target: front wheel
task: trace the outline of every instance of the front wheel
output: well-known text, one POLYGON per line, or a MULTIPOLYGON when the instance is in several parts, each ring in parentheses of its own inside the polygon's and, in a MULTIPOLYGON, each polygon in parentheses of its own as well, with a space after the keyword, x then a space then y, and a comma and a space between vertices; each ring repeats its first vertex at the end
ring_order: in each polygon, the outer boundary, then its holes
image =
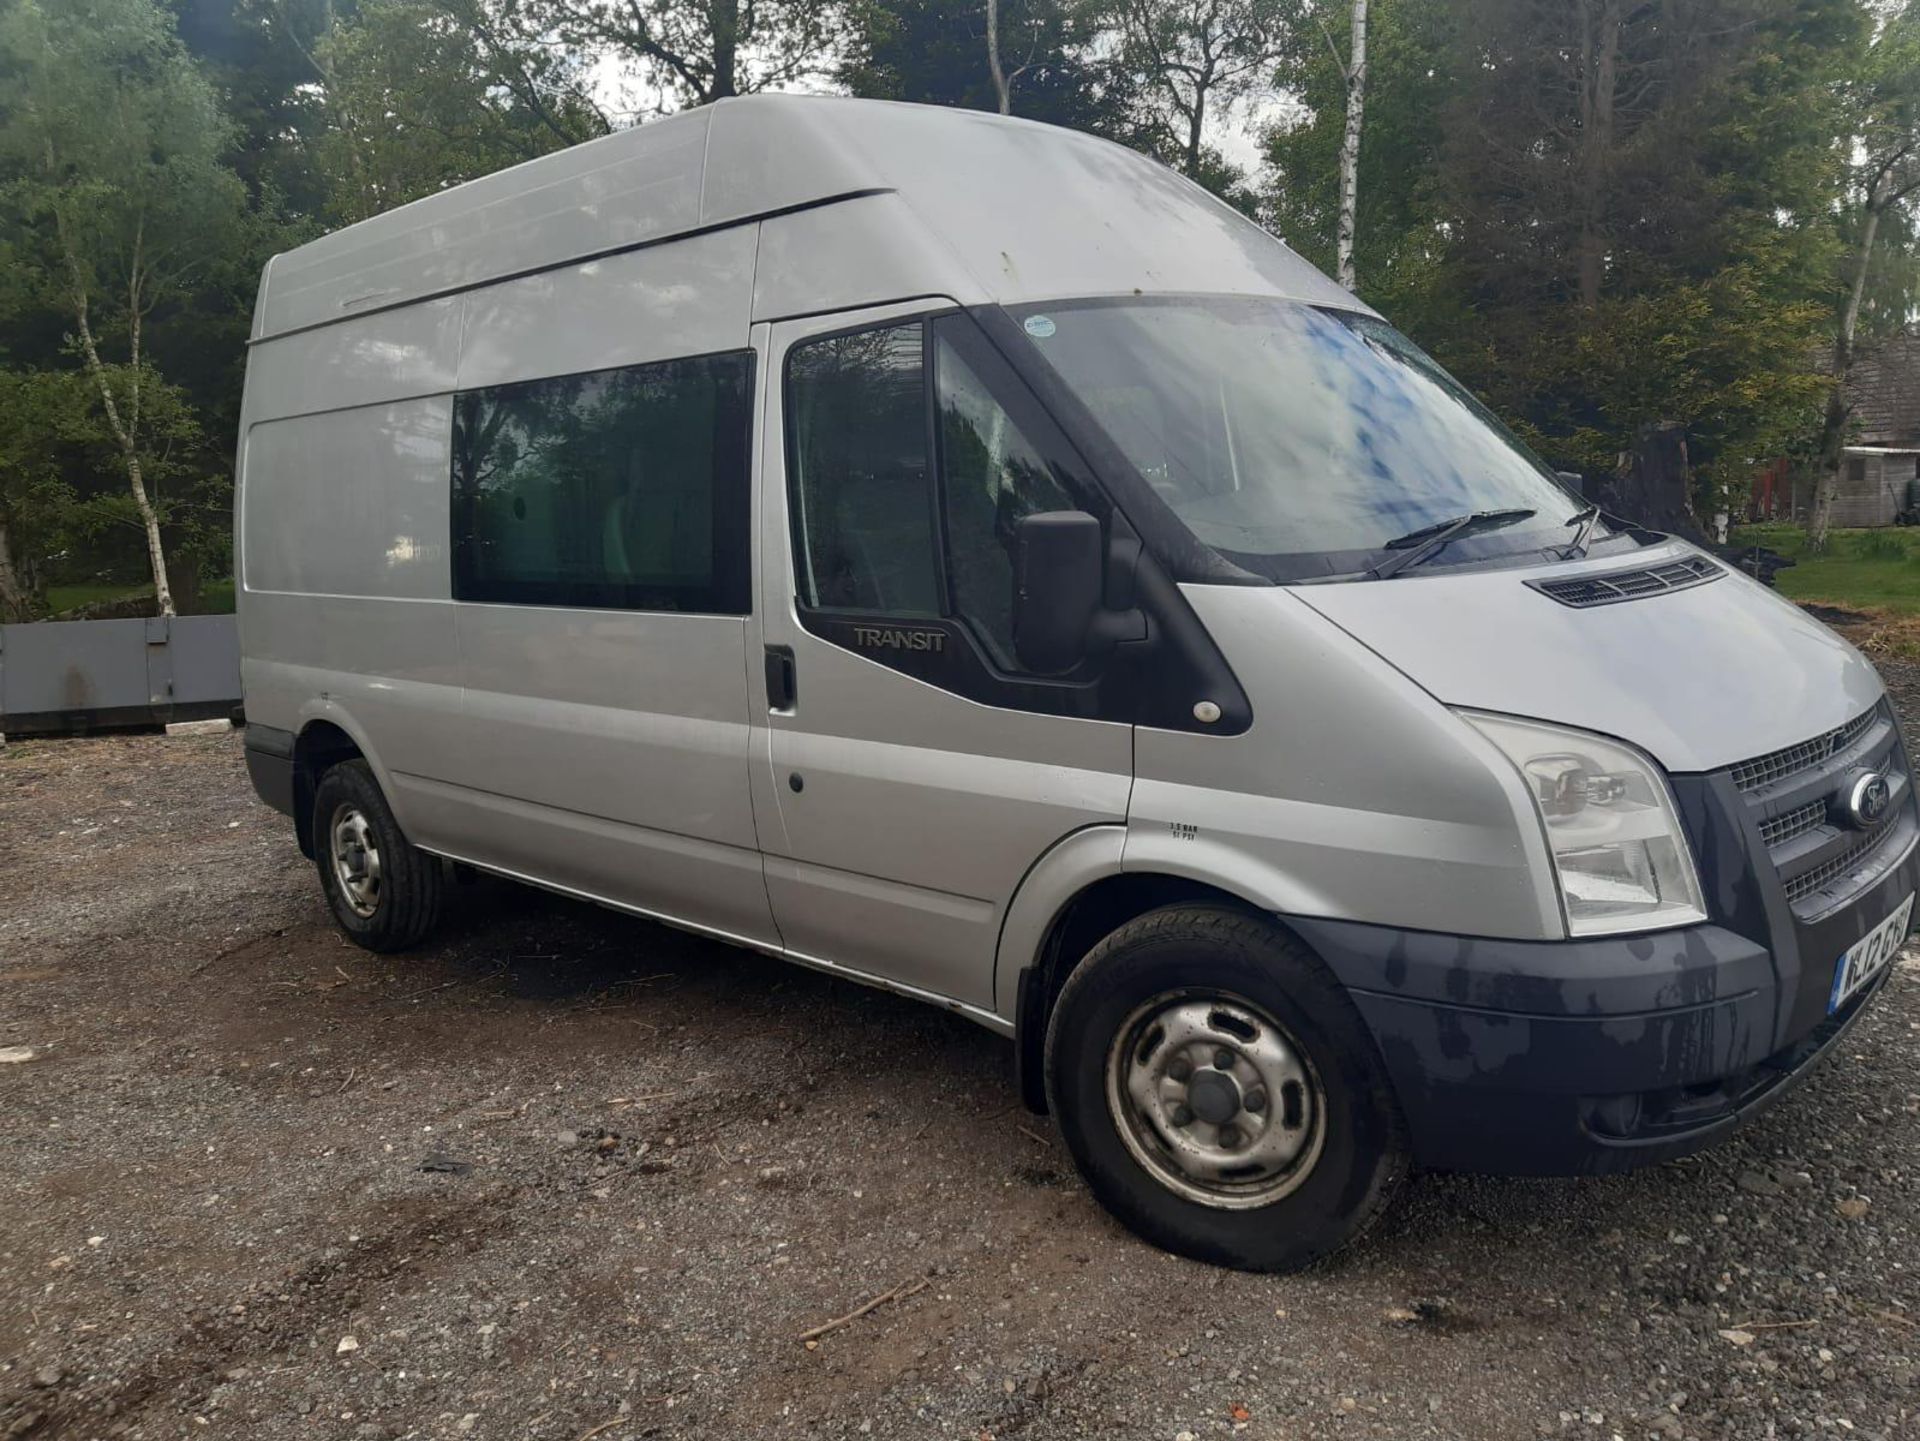
POLYGON ((1272 921, 1225 907, 1177 905, 1143 915, 1108 936, 1074 969, 1057 1001, 1046 1036, 1046 1077, 1050 1106, 1088 1186, 1123 1223, 1158 1246, 1193 1258, 1249 1270, 1291 1271, 1328 1256, 1358 1237, 1389 1205, 1407 1168, 1402 1122, 1372 1041, 1351 1000, 1318 958, 1272 921))
POLYGON ((442 908, 444 881, 441 860, 408 844, 366 761, 352 760, 327 769, 315 791, 312 821, 315 857, 324 892, 337 923, 350 939, 368 950, 385 953, 400 951, 418 944, 436 924, 442 908))

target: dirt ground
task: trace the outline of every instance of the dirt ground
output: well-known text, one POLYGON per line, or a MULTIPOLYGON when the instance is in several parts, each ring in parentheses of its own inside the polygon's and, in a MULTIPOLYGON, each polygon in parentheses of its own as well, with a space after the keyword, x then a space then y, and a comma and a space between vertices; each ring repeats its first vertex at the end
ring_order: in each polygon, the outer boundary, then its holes
MULTIPOLYGON (((337 936, 285 821, 253 801, 237 737, 26 742, 0 752, 0 1059, 0 1133, 0 1437, 636 1438, 644 1436, 1350 1438, 1920 1437, 1920 986, 1912 957, 1833 1062, 1740 1137, 1700 1157, 1624 1178, 1565 1183, 1422 1176, 1373 1238, 1338 1264, 1298 1278, 1236 1275, 1163 1256, 1127 1236, 1088 1199, 1050 1127, 1017 1107, 1009 1044, 939 1011, 502 882, 460 889, 448 930, 418 955, 374 958, 337 936), (806 1346, 801 1334, 897 1287, 903 1294, 806 1346)), ((1920 715, 1920 667, 1884 661, 1910 722, 1920 715)))

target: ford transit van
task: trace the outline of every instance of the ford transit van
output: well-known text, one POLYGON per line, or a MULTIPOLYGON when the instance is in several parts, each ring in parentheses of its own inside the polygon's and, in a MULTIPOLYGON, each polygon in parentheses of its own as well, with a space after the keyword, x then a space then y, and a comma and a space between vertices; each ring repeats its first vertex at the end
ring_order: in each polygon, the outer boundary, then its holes
POLYGON ((1698 549, 1597 512, 1398 331, 1240 215, 1154 162, 1094 138, 990 115, 816 97, 734 99, 571 149, 402 207, 272 260, 252 328, 239 457, 236 551, 249 767, 260 796, 289 815, 342 929, 379 952, 422 940, 457 864, 578 896, 934 1002, 1011 1039, 1023 1098, 1052 1115, 1090 1188, 1126 1224, 1167 1249, 1240 1267, 1295 1268, 1358 1236, 1413 1165, 1529 1175, 1609 1172, 1693 1151, 1774 1098, 1833 1046, 1887 981, 1920 885, 1908 755, 1875 671, 1841 639, 1698 549))

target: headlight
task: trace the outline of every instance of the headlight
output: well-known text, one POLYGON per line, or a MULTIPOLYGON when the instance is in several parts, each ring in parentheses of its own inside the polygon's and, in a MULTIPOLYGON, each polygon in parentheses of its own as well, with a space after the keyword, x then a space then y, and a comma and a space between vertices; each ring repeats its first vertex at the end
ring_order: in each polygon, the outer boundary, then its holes
POLYGON ((1460 712, 1461 716, 1503 752, 1522 775, 1544 826, 1571 935, 1578 936, 1653 929, 1706 920, 1698 879, 1666 782, 1654 761, 1624 746, 1585 732, 1487 714, 1460 712))

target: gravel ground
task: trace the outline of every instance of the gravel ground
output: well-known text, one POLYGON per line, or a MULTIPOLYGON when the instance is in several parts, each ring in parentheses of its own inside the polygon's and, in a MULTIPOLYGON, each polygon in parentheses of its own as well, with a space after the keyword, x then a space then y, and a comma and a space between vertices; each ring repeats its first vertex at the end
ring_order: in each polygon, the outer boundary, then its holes
MULTIPOLYGON (((33 1054, 0 1066, 0 1437, 598 1437, 770 1435, 1039 1438, 1913 1437, 1920 1434, 1920 1118, 1920 993, 1911 956, 1838 1057, 1738 1138, 1700 1157, 1619 1179, 1545 1183, 1423 1175, 1372 1238, 1338 1264, 1298 1278, 1237 1275, 1166 1257, 1130 1239, 1090 1201, 1048 1125, 1018 1109, 1008 1043, 932 1009, 501 882, 462 888, 444 935, 418 955, 374 958, 337 937, 284 821, 253 802, 236 737, 18 743, 0 754, 0 1056, 33 1054), (897 1287, 902 1294, 807 1346, 801 1334, 897 1287)), ((1886 665, 1910 725, 1920 716, 1920 667, 1886 665)))

